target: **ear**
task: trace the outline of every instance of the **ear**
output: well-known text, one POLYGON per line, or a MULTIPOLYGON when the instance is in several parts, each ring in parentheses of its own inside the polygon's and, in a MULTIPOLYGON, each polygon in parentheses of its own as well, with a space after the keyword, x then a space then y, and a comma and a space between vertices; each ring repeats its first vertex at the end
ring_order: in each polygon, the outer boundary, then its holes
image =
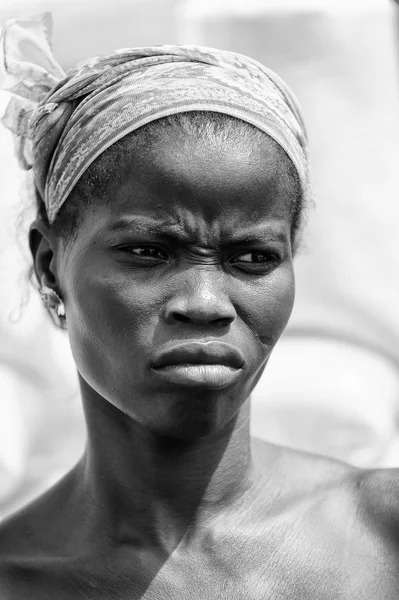
POLYGON ((34 269, 38 283, 41 287, 46 286, 54 290, 59 294, 59 288, 56 273, 54 268, 55 262, 55 255, 54 238, 48 226, 41 219, 37 219, 30 225, 29 236, 29 246, 33 257, 34 269))

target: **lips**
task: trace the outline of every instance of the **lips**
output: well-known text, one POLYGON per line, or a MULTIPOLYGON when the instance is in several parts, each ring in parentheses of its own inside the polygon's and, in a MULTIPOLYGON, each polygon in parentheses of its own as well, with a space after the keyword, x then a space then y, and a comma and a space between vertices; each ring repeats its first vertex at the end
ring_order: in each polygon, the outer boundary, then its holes
POLYGON ((151 367, 155 369, 160 369, 176 365, 223 365, 235 369, 241 369, 244 363, 244 358, 241 351, 226 343, 213 341, 211 342, 194 342, 181 344, 170 347, 160 351, 156 356, 151 367))

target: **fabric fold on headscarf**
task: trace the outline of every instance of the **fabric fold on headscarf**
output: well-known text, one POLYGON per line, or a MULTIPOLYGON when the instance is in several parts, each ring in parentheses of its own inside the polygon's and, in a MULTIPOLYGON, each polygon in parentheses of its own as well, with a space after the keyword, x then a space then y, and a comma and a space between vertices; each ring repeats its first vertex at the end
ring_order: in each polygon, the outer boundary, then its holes
POLYGON ((266 133, 280 145, 291 159, 298 173, 304 199, 309 196, 309 183, 306 133, 298 102, 285 83, 272 71, 253 59, 237 53, 198 46, 179 46, 169 45, 124 49, 85 61, 65 74, 52 55, 50 39, 51 31, 51 16, 47 13, 26 20, 15 19, 6 23, 2 33, 3 65, 6 74, 4 86, 14 95, 3 120, 19 140, 19 157, 24 168, 33 167, 36 185, 44 201, 49 222, 53 222, 59 210, 85 171, 102 152, 129 133, 150 122, 175 113, 194 111, 210 111, 223 113, 250 123, 266 133))
POLYGON ((28 136, 29 122, 33 112, 39 104, 65 75, 64 71, 53 57, 51 47, 52 22, 50 13, 45 13, 26 18, 14 19, 5 23, 2 32, 0 50, 1 88, 11 93, 12 97, 2 118, 2 123, 15 133, 17 155, 22 168, 29 169, 32 165, 33 160, 30 141, 28 136))

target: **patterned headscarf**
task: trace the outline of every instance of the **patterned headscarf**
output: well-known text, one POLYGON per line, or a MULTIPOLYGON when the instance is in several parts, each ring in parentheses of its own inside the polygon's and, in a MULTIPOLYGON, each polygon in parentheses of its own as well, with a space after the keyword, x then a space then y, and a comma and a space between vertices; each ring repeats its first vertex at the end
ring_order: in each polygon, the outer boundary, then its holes
POLYGON ((19 159, 24 168, 33 168, 36 186, 45 204, 48 218, 51 223, 79 179, 98 156, 118 140, 147 123, 172 114, 191 111, 214 111, 236 117, 253 125, 265 132, 283 148, 296 167, 304 200, 308 195, 308 166, 306 133, 297 100, 282 80, 273 72, 253 59, 240 54, 205 47, 168 45, 122 49, 108 55, 87 60, 65 74, 51 53, 51 17, 48 12, 31 18, 9 20, 3 28, 2 47, 5 76, 3 87, 13 94, 2 122, 13 131, 16 137, 19 159))

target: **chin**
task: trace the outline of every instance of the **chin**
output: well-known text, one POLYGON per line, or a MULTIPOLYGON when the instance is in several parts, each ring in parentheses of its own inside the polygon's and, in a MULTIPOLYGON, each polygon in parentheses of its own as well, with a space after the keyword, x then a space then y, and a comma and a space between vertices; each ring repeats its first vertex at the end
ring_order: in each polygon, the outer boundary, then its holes
POLYGON ((187 405, 182 407, 181 405, 175 406, 168 416, 162 419, 162 423, 158 423, 152 427, 148 424, 149 428, 155 433, 161 436, 183 441, 194 441, 215 434, 224 428, 230 421, 231 423, 237 414, 231 411, 231 404, 228 411, 226 406, 221 406, 214 400, 208 402, 203 400, 194 406, 190 403, 189 411, 187 405))

